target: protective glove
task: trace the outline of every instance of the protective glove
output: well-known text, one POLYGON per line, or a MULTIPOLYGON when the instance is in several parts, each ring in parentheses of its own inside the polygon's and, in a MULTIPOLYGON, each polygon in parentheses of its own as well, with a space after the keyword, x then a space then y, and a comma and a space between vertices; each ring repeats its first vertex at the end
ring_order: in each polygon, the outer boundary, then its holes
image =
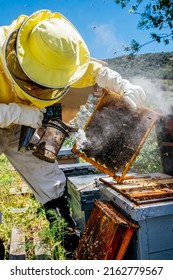
POLYGON ((0 104, 0 126, 1 128, 8 127, 11 123, 16 124, 28 126, 32 127, 36 129, 40 127, 42 124, 42 122, 44 115, 42 114, 46 112, 46 109, 44 108, 41 109, 34 106, 31 106, 23 104, 10 103, 8 104, 0 104))
POLYGON ((143 90, 140 86, 132 85, 128 80, 124 79, 122 79, 121 75, 113 70, 107 67, 102 67, 99 71, 96 76, 96 83, 101 87, 114 92, 121 95, 129 104, 131 106, 135 109, 140 106, 141 102, 145 100, 146 96, 143 90))
POLYGON ((28 126, 32 127, 36 129, 42 126, 42 122, 44 117, 43 113, 47 112, 45 108, 39 108, 35 106, 31 106, 20 104, 19 107, 20 105, 21 112, 18 118, 13 122, 16 124, 28 126))
POLYGON ((145 101, 146 97, 146 95, 142 88, 140 86, 134 85, 132 85, 129 81, 128 83, 124 85, 124 90, 122 94, 123 97, 126 102, 128 102, 131 107, 135 109, 138 107, 140 107, 142 102, 145 101))

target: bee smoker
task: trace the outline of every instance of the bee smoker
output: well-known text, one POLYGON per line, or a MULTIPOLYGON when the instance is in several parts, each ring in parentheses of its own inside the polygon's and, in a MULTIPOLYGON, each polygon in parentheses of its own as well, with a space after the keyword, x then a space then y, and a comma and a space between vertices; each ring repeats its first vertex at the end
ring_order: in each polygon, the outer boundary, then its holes
POLYGON ((69 126, 62 122, 59 118, 55 118, 48 121, 48 123, 42 126, 40 133, 40 140, 34 145, 33 150, 33 155, 37 157, 42 160, 49 162, 55 162, 56 159, 59 151, 66 138, 67 137, 68 137, 71 130, 69 126))
POLYGON ((37 157, 42 160, 49 162, 55 162, 57 156, 60 149, 66 138, 67 137, 68 137, 70 132, 74 132, 76 131, 73 127, 69 126, 64 123, 58 118, 53 118, 49 120, 47 124, 43 124, 43 126, 39 129, 38 133, 40 137, 39 141, 38 142, 34 144, 30 144, 30 141, 35 131, 35 129, 30 127, 24 126, 21 127, 21 130, 19 142, 18 151, 22 152, 26 152, 28 150, 33 150, 33 155, 37 157))

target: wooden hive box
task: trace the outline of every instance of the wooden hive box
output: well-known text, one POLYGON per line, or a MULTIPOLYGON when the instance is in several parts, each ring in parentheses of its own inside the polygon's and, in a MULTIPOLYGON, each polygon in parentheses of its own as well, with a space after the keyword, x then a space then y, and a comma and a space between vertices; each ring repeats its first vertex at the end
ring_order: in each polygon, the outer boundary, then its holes
POLYGON ((76 259, 81 260, 118 260, 123 259, 125 253, 127 248, 135 229, 138 228, 138 225, 134 224, 121 214, 107 201, 103 202, 96 199, 95 204, 88 221, 77 249, 76 255, 76 259))

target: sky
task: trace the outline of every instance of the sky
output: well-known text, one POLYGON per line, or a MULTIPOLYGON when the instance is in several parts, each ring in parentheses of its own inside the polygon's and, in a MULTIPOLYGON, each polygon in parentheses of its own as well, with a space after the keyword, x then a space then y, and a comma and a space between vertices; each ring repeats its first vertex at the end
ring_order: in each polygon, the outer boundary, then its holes
MULTIPOLYGON (((17 1, 13 0, 0 0, 1 11, 0 22, 0 26, 6 25, 10 25, 12 21, 22 14, 28 15, 28 16, 38 10, 44 9, 48 9, 54 12, 59 12, 69 19, 78 30, 88 46, 91 56, 100 59, 107 59, 117 57, 126 54, 124 52, 123 45, 129 45, 132 39, 136 39, 139 43, 143 44, 149 41, 149 31, 137 30, 137 24, 139 19, 139 15, 130 14, 127 9, 123 9, 118 5, 115 4, 113 0, 21 0, 17 1)), ((163 45, 165 44, 154 43, 144 46, 139 53, 151 53, 168 52, 173 51, 173 42, 167 46, 163 45)))

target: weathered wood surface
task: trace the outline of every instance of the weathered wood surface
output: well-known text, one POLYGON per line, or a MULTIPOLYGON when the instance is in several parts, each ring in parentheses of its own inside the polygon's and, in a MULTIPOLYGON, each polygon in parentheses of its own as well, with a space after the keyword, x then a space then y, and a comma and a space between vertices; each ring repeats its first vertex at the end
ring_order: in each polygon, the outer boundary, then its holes
POLYGON ((35 251, 35 258, 38 260, 46 260, 51 259, 51 253, 47 245, 48 244, 43 243, 43 242, 37 233, 35 233, 34 236, 33 245, 34 243, 35 251))
POLYGON ((9 260, 24 260, 26 259, 25 244, 25 236, 23 232, 22 232, 20 228, 15 227, 13 228, 12 229, 11 236, 10 247, 9 260))

